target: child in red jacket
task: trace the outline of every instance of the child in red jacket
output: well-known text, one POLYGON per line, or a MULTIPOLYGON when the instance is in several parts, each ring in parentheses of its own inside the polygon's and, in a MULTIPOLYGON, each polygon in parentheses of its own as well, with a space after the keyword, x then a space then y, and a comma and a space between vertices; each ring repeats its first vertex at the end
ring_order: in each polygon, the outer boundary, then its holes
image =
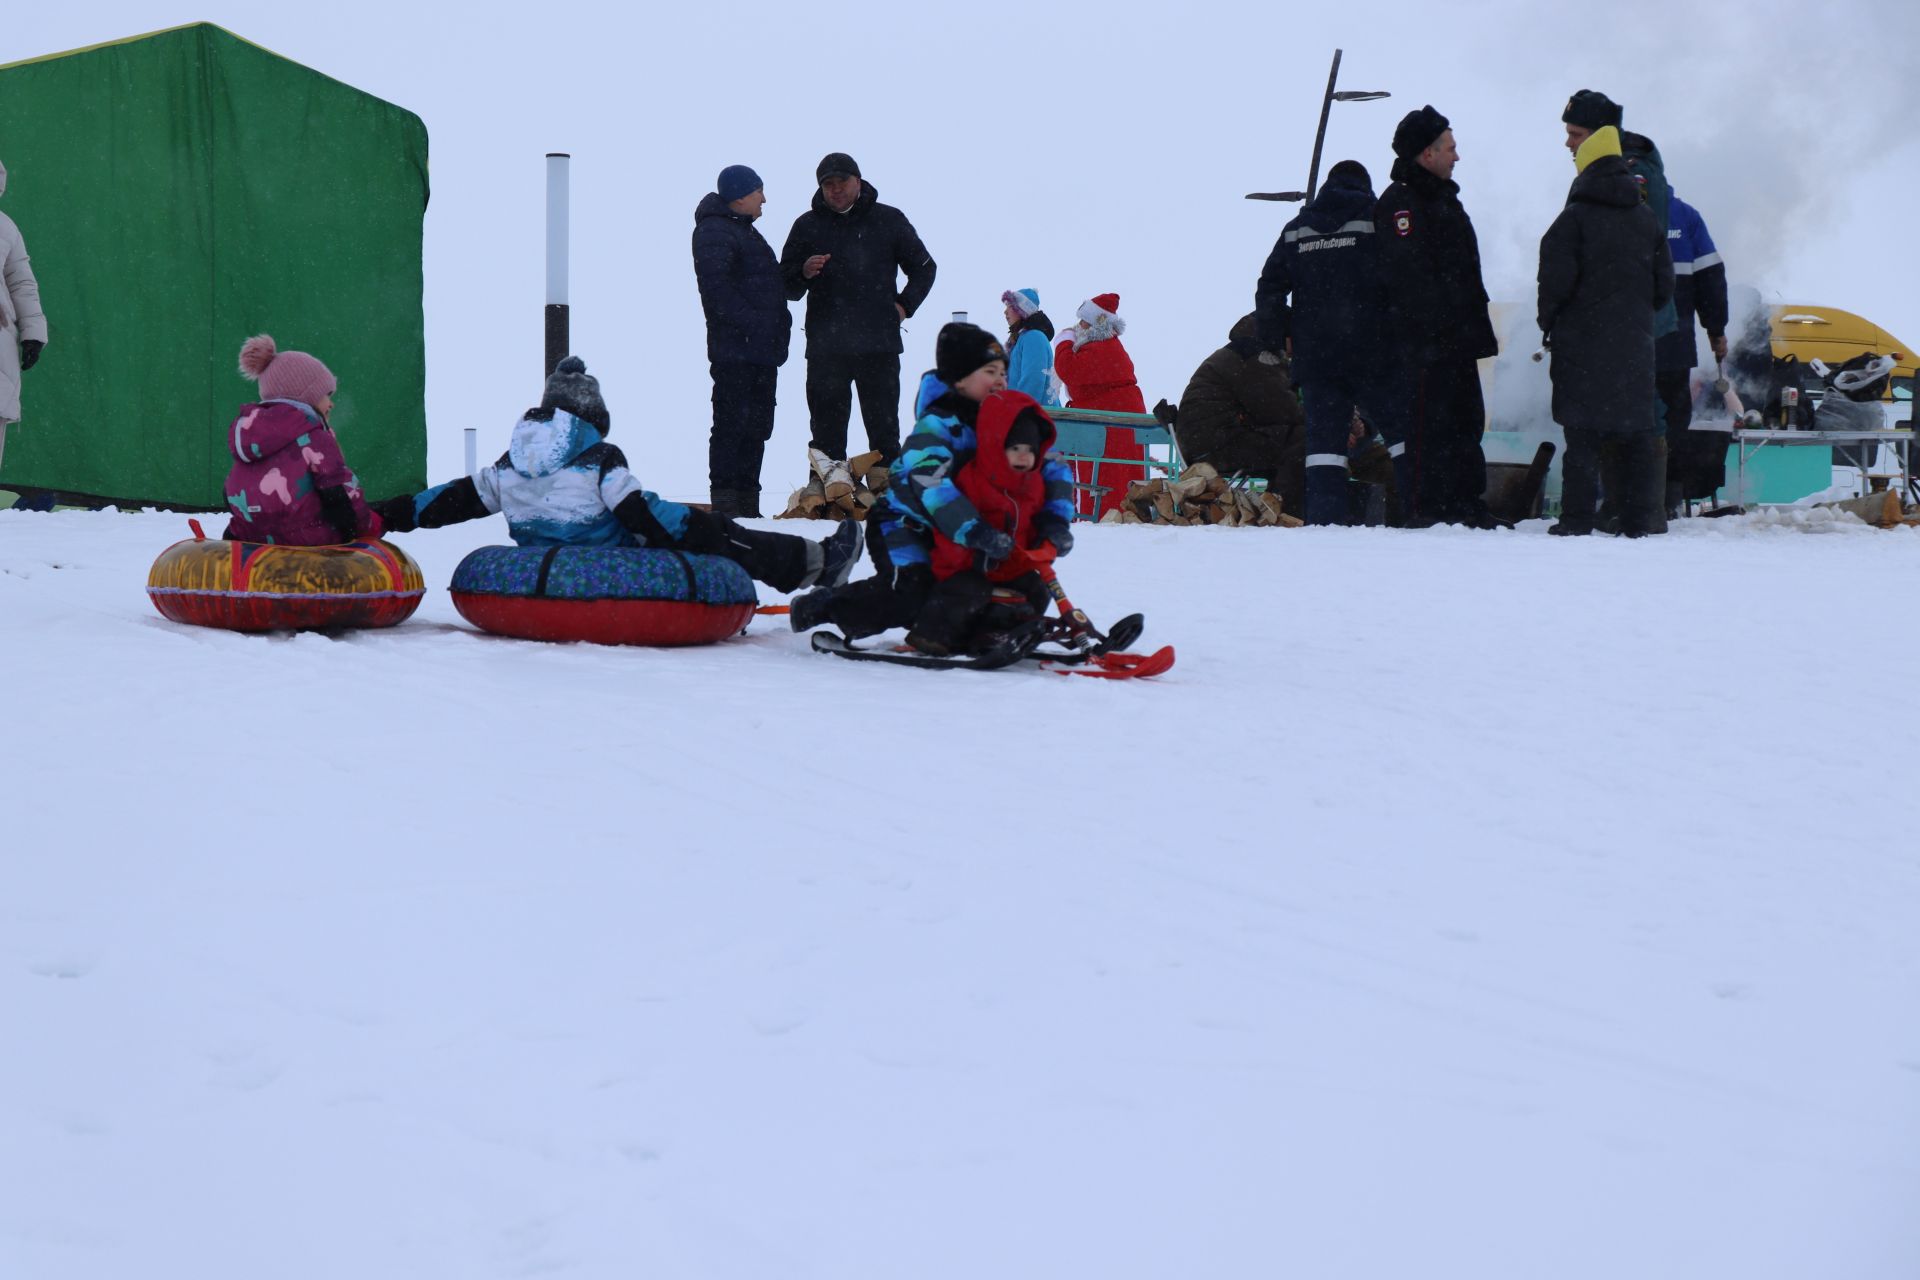
MULTIPOLYGON (((1108 292, 1085 301, 1077 311, 1078 323, 1060 334, 1055 343, 1055 373, 1067 390, 1071 408, 1145 414, 1146 410, 1131 358, 1119 339, 1126 326, 1118 314, 1119 296, 1108 292)), ((1130 484, 1145 477, 1144 468, 1108 465, 1100 470, 1100 481, 1108 488, 1100 503, 1099 516, 1119 507, 1130 484)), ((1145 453, 1130 428, 1108 427, 1103 457, 1144 461, 1145 453)), ((1078 482, 1091 484, 1094 472, 1090 463, 1076 463, 1078 482)))
POLYGON ((338 381, 322 362, 305 352, 278 351, 272 336, 260 335, 244 342, 238 361, 242 375, 260 383, 261 401, 243 406, 228 433, 228 444, 235 458, 224 487, 233 514, 224 536, 229 540, 301 546, 338 544, 382 535, 382 521, 369 507, 328 422, 338 381))
POLYGON ((1001 390, 983 400, 977 416, 977 450, 953 472, 953 482, 978 510, 978 525, 962 544, 936 529, 930 558, 935 587, 906 640, 916 649, 936 656, 968 651, 977 631, 1007 620, 1038 616, 1048 607, 1049 590, 1038 569, 1073 547, 1062 493, 1052 493, 1040 466, 1057 435, 1051 418, 1029 395, 1001 390), (1006 607, 1009 617, 995 615, 996 604, 1006 607))

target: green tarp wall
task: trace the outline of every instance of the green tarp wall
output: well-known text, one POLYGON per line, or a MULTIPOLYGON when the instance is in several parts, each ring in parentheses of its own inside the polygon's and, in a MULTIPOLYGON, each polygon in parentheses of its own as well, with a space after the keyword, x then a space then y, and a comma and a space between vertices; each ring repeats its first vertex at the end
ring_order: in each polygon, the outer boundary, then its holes
POLYGON ((209 25, 199 24, 0 68, 0 143, 9 178, 0 206, 19 225, 38 281, 51 335, 41 362, 23 377, 23 419, 9 434, 0 482, 114 499, 222 509, 227 425, 258 389, 237 372, 238 348, 251 334, 271 333, 281 348, 308 351, 326 363, 340 382, 332 422, 347 458, 372 497, 416 490, 426 484, 422 240, 428 190, 427 133, 419 117, 209 25))

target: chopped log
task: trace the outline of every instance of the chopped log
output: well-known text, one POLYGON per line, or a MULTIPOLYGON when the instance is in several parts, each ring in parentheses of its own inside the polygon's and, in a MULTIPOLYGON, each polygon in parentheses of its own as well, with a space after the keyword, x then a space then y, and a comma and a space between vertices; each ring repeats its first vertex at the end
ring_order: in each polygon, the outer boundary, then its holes
POLYGON ((1890 490, 1882 493, 1874 493, 1819 505, 1833 509, 1848 512, 1877 527, 1891 527, 1902 522, 1903 513, 1898 493, 1890 490))

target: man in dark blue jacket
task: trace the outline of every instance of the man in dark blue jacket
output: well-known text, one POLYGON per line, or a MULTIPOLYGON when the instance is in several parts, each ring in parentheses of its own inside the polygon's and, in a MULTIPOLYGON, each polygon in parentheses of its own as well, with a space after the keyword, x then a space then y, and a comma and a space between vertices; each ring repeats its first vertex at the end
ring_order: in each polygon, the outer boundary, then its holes
POLYGON ((703 198, 696 210, 692 254, 707 327, 710 368, 713 380, 713 423, 710 441, 710 482, 713 510, 724 517, 758 516, 759 482, 765 444, 773 432, 778 369, 787 359, 792 324, 778 261, 768 243, 753 226, 766 201, 761 178, 748 166, 733 165, 720 172, 715 191, 703 198))
POLYGON ((1291 353, 1293 382, 1301 388, 1306 416, 1305 519, 1308 524, 1346 523, 1349 510, 1347 495, 1350 428, 1357 409, 1369 420, 1374 417, 1372 388, 1378 377, 1382 298, 1378 272, 1375 198, 1367 169, 1354 160, 1334 164, 1320 193, 1286 228, 1266 261, 1255 292, 1262 360, 1276 362, 1282 349, 1291 353))
POLYGON ((858 164, 845 153, 830 153, 817 166, 818 190, 809 209, 795 221, 780 256, 788 300, 806 299, 807 392, 812 428, 811 446, 833 459, 845 459, 853 393, 857 389, 869 447, 882 453, 890 464, 899 451, 901 326, 925 300, 933 284, 937 266, 903 212, 878 202, 876 189, 863 179, 858 164))
POLYGON ((1452 522, 1483 528, 1500 527, 1485 506, 1484 401, 1476 362, 1498 354, 1475 232, 1451 176, 1460 156, 1448 119, 1427 105, 1403 118, 1393 136, 1393 181, 1376 204, 1374 217, 1385 306, 1386 347, 1392 374, 1381 428, 1394 454, 1398 490, 1409 528, 1452 522))
POLYGON ((1710 498, 1725 481, 1725 458, 1730 441, 1728 432, 1693 430, 1691 373, 1698 361, 1697 316, 1716 361, 1725 360, 1729 349, 1726 333, 1729 316, 1726 270, 1700 212, 1674 194, 1669 202, 1670 224, 1667 235, 1675 273, 1676 330, 1656 341, 1656 386, 1665 409, 1669 451, 1665 500, 1672 515, 1684 501, 1710 498))

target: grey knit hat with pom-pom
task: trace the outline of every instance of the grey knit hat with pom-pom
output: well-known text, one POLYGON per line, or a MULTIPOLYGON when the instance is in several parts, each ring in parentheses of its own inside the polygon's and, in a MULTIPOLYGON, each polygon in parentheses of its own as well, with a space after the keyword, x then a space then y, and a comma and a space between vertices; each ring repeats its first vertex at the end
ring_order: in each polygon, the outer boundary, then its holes
POLYGON ((561 360, 546 382, 539 408, 564 410, 595 427, 604 435, 610 431, 610 415, 602 396, 598 380, 587 373, 585 362, 576 356, 568 356, 561 360))

